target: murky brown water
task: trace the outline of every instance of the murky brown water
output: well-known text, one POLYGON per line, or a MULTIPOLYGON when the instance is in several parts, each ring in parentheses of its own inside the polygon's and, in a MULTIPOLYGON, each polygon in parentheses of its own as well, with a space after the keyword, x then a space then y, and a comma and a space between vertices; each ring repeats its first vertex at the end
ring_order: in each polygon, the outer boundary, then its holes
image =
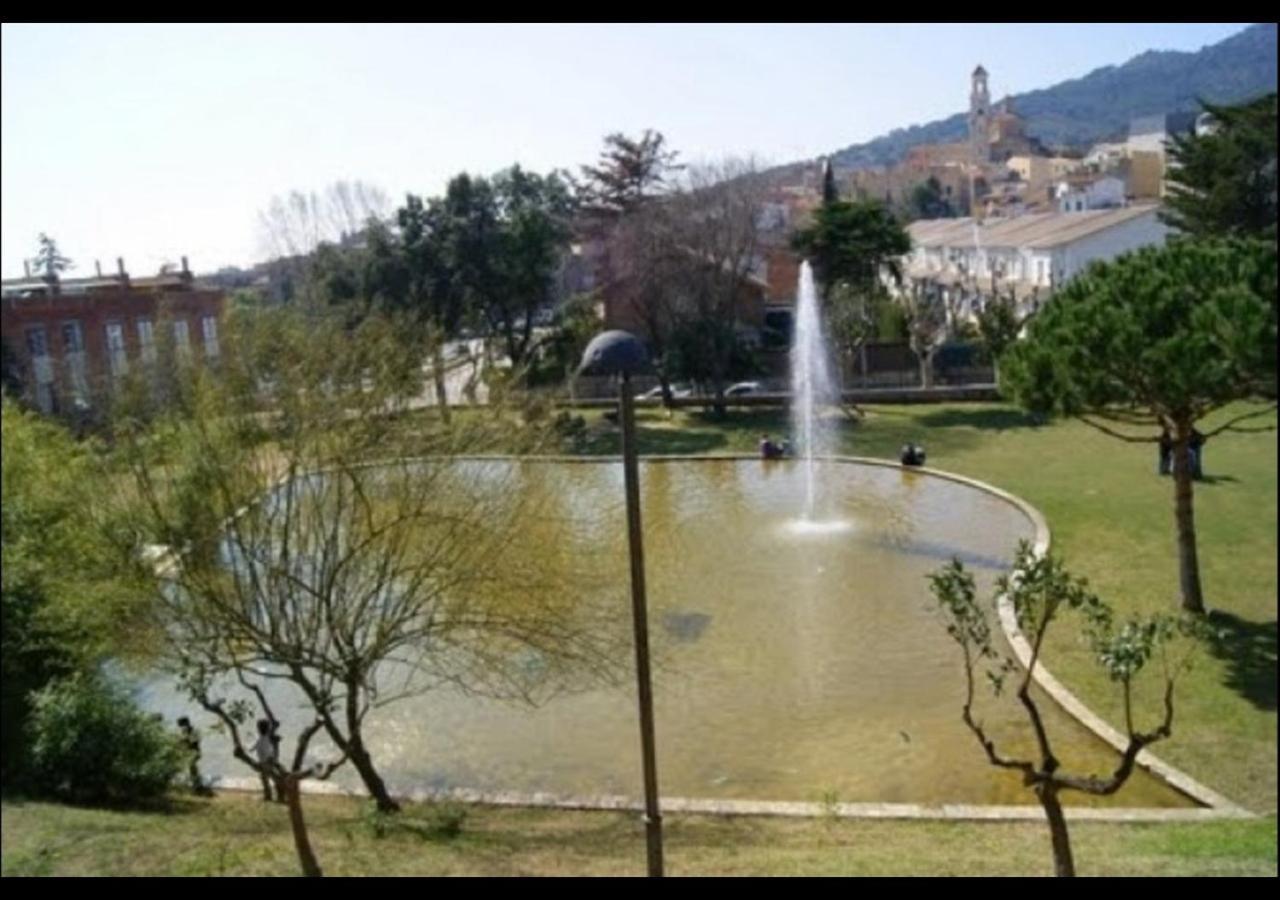
MULTIPOLYGON (((811 800, 953 803, 1033 803, 1016 775, 993 769, 959 718, 963 676, 958 653, 932 609, 925 577, 956 554, 973 569, 985 593, 1009 562, 1018 539, 1032 537, 1032 526, 1016 508, 983 492, 940 478, 888 468, 841 463, 821 465, 822 518, 841 520, 847 528, 800 534, 788 527, 801 505, 800 473, 793 463, 710 461, 645 463, 641 470, 652 642, 663 663, 654 676, 661 792, 671 796, 811 800)), ((454 786, 562 793, 640 794, 637 715, 631 690, 597 688, 531 709, 440 690, 374 712, 368 730, 375 759, 393 788, 454 786)), ((605 591, 625 621, 630 615, 621 468, 617 463, 480 462, 538 494, 540 514, 531 518, 513 555, 567 547, 584 590, 605 591)), ((1056 751, 1070 770, 1110 771, 1117 755, 1042 696, 1056 751)), ((1030 750, 1031 730, 1016 702, 984 700, 979 714, 1003 751, 1030 750)), ((1190 801, 1141 772, 1112 799, 1069 798, 1122 806, 1190 806, 1190 801)), ((231 760, 223 739, 206 731, 204 765, 208 772, 243 775, 249 771, 231 760)), ((172 717, 192 710, 168 685, 152 683, 143 701, 172 717)), ((358 785, 353 771, 344 768, 337 781, 358 785)))

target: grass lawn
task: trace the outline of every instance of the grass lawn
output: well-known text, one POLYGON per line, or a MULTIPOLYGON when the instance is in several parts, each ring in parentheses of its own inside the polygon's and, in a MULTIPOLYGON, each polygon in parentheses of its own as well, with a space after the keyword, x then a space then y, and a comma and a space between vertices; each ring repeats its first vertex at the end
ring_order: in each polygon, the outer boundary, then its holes
MULTIPOLYGON (((1225 634, 1179 685, 1173 736, 1155 752, 1239 803, 1267 815, 1259 820, 1179 824, 1074 824, 1072 832, 1078 871, 1090 875, 1277 875, 1276 837, 1277 572, 1275 435, 1225 435, 1210 440, 1205 453, 1206 480, 1196 486, 1197 527, 1207 601, 1225 634)), ((932 466, 982 479, 1020 495, 1047 515, 1056 550, 1122 613, 1178 607, 1172 483, 1155 475, 1155 447, 1125 444, 1072 421, 1040 426, 1010 406, 995 404, 872 407, 857 426, 841 420, 842 452, 893 459, 908 439, 925 445, 932 466)), ((1047 829, 1040 823, 889 822, 673 816, 666 819, 668 870, 674 874, 856 874, 1019 875, 1052 873, 1047 829)), ((0 870, 5 874, 296 874, 297 868, 285 812, 246 795, 224 794, 211 801, 180 798, 163 812, 126 812, 7 800, 0 807, 0 870)), ((414 806, 382 837, 376 837, 360 800, 316 796, 306 801, 313 842, 327 874, 643 874, 643 830, 637 815, 470 807, 460 833, 450 838, 432 829, 436 813, 414 806)), ((782 411, 733 411, 722 421, 696 413, 643 410, 639 422, 642 453, 754 452, 760 433, 781 435, 788 429, 782 411)), ((1117 698, 1068 629, 1061 629, 1049 649, 1045 661, 1065 683, 1102 715, 1119 722, 1117 698)), ((617 453, 617 432, 592 412, 590 438, 579 453, 617 453)))
MULTIPOLYGON (((930 466, 978 478, 1015 493, 1039 508, 1049 520, 1054 548, 1119 611, 1177 610, 1178 587, 1172 481, 1155 475, 1155 446, 1124 443, 1071 420, 1041 426, 1012 406, 998 403, 867 407, 867 419, 856 425, 840 416, 840 450, 848 454, 896 459, 901 445, 909 440, 925 445, 930 466)), ((1275 434, 1222 434, 1205 447, 1205 480, 1195 486, 1196 527, 1206 602, 1225 634, 1179 683, 1173 737, 1154 748, 1156 753, 1247 808, 1266 813, 1277 809, 1277 447, 1275 434)), ((735 410, 720 421, 702 413, 643 410, 637 423, 642 454, 754 452, 762 432, 780 436, 788 430, 785 413, 778 410, 735 410)), ((1118 696, 1070 628, 1053 631, 1045 662, 1084 701, 1114 724, 1122 721, 1118 696)), ((612 429, 598 428, 585 453, 617 453, 617 437, 612 429)), ((1275 425, 1274 413, 1262 422, 1275 425)))
MULTIPOLYGON (((969 823, 805 820, 671 816, 664 819, 667 871, 677 875, 1050 875, 1052 863, 1046 826, 1039 823, 969 823)), ((438 819, 421 807, 409 806, 379 839, 359 799, 314 796, 305 801, 312 842, 326 875, 637 875, 644 874, 644 832, 638 816, 607 812, 580 812, 470 807, 459 834, 450 838, 431 827, 438 819)), ((211 800, 179 799, 169 812, 118 812, 40 803, 5 802, 0 809, 0 869, 3 875, 295 875, 298 870, 285 810, 249 795, 228 793, 211 800)), ((1275 817, 1258 820, 1166 825, 1081 823, 1071 826, 1078 870, 1083 875, 1277 875, 1275 817)))

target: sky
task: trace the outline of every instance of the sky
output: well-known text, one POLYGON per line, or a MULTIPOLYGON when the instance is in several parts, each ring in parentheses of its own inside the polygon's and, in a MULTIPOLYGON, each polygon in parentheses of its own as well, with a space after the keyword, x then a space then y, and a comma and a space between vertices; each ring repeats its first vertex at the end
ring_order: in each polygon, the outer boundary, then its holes
POLYGON ((486 175, 515 163, 541 172, 593 162, 607 133, 659 129, 687 161, 750 154, 769 164, 805 159, 968 108, 968 75, 979 61, 989 70, 993 97, 1042 88, 1153 49, 1196 50, 1244 29, 1245 24, 1127 24, 997 25, 174 25, 3 25, 0 37, 0 273, 15 278, 45 231, 76 264, 69 276, 92 274, 95 258, 110 270, 120 256, 134 275, 150 274, 186 254, 197 273, 259 261, 267 252, 256 217, 275 196, 358 178, 399 199, 407 192, 432 195, 460 170, 486 175))

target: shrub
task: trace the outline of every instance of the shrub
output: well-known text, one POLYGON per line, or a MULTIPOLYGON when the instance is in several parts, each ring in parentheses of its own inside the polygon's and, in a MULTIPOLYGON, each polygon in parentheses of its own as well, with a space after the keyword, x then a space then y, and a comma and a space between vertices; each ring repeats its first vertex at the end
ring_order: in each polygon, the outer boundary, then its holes
POLYGON ((87 801, 135 801, 157 797, 165 792, 184 763, 185 755, 175 736, 166 729, 163 722, 140 711, 124 689, 101 676, 75 675, 54 681, 32 695, 32 714, 28 725, 34 780, 40 789, 69 799, 87 801))

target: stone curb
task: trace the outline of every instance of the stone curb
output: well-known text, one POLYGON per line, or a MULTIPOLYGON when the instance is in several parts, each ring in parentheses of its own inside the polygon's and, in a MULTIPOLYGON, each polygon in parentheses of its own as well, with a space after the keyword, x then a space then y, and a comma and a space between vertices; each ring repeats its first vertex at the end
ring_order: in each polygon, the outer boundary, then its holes
MULTIPOLYGON (((809 818, 976 821, 1044 821, 1044 811, 1037 806, 946 804, 934 806, 905 803, 837 803, 661 797, 661 810, 667 814, 809 818)), ((413 790, 397 798, 414 802, 455 802, 485 806, 644 813, 644 804, 639 799, 615 795, 559 795, 543 792, 482 791, 470 789, 413 790)), ((1249 817, 1234 815, 1215 809, 1104 808, 1065 807, 1065 815, 1071 821, 1121 822, 1194 822, 1249 817)), ((303 793, 329 796, 368 797, 362 789, 346 789, 328 782, 307 781, 302 784, 303 793)), ((213 786, 221 790, 257 794, 262 788, 256 779, 228 777, 213 779, 213 786)))

